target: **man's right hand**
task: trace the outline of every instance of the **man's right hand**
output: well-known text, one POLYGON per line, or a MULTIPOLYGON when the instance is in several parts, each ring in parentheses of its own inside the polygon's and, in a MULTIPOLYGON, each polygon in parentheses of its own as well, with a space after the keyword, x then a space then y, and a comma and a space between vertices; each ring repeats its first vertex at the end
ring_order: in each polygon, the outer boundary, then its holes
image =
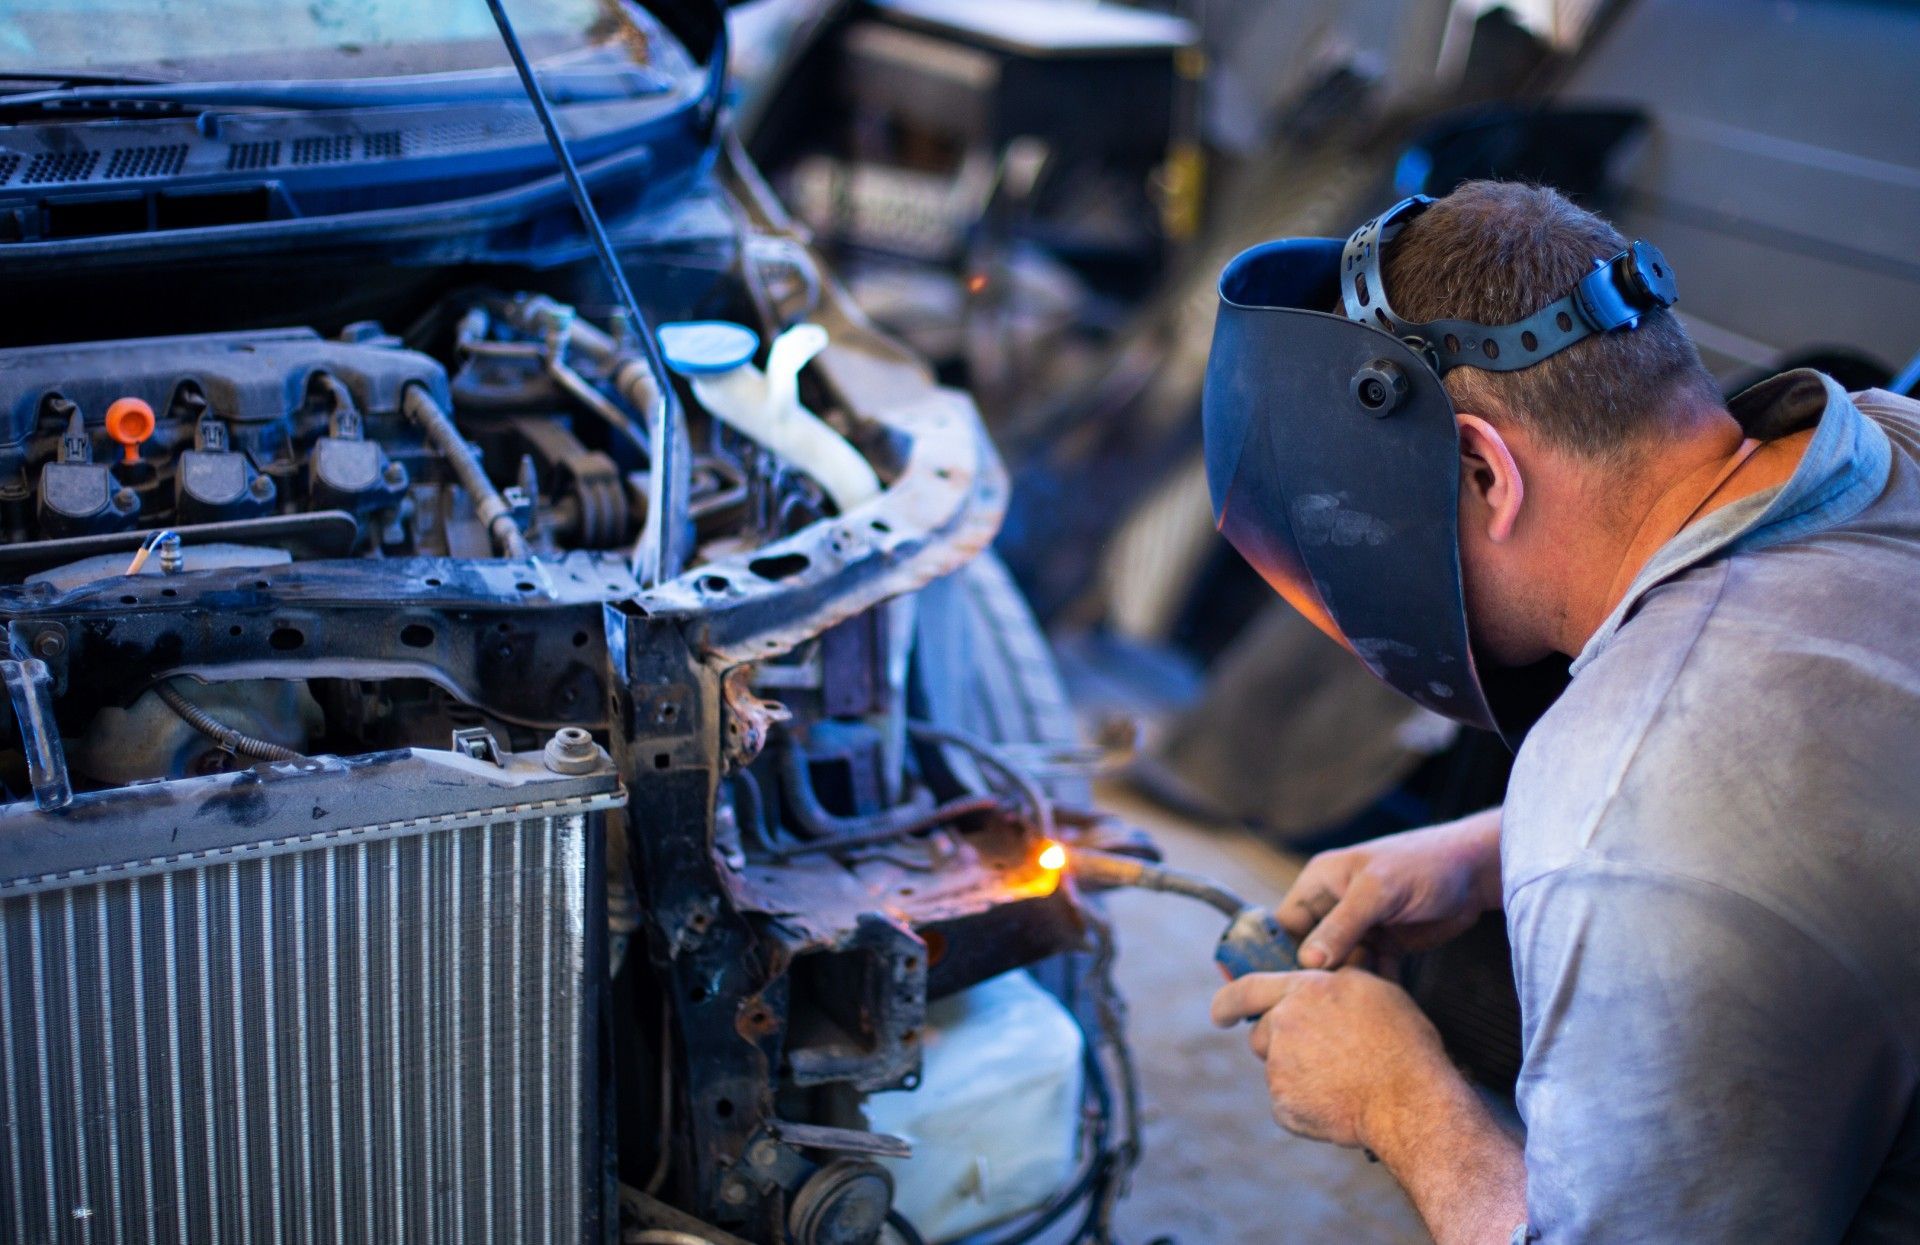
POLYGON ((1500 907, 1499 809, 1492 809, 1450 823, 1403 832, 1351 847, 1322 853, 1310 859, 1277 908, 1276 918, 1301 944, 1299 962, 1306 968, 1330 968, 1356 961, 1363 947, 1386 959, 1436 946, 1466 930, 1482 913, 1500 907))

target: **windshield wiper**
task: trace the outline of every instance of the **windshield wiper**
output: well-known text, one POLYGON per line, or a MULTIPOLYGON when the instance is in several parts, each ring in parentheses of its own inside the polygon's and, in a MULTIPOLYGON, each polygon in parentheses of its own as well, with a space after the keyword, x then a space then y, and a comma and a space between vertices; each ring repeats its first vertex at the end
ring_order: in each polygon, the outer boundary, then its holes
MULTIPOLYGON (((43 114, 52 119, 70 113, 253 107, 309 111, 355 108, 525 100, 524 89, 511 67, 404 77, 267 82, 140 83, 59 87, 0 93, 0 114, 43 114)), ((614 101, 664 93, 672 84, 649 67, 631 66, 557 66, 540 71, 543 85, 551 101, 568 104, 614 101)))

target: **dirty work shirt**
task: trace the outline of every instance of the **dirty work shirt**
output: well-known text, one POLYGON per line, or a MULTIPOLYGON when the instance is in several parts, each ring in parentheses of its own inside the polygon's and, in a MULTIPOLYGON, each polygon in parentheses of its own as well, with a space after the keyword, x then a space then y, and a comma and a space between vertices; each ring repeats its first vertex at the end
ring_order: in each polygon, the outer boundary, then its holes
POLYGON ((1571 687, 1528 736, 1517 758, 1502 825, 1503 887, 1523 1016, 1524 1066, 1517 1097, 1526 1128, 1529 1228, 1546 1245, 1568 1242, 1807 1243, 1920 1241, 1920 1111, 1916 1111, 1916 1052, 1920 1050, 1920 404, 1877 390, 1851 398, 1828 377, 1800 370, 1764 382, 1731 405, 1750 436, 1766 441, 1814 424, 1802 462, 1786 482, 1710 513, 1659 549, 1576 661, 1571 687))

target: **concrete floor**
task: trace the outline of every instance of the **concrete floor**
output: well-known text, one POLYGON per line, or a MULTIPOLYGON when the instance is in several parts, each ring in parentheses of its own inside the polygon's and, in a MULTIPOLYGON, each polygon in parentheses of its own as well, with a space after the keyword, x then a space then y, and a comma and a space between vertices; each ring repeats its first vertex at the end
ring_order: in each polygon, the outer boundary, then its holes
MULTIPOLYGON (((1218 916, 1199 904, 1163 895, 1127 891, 1110 897, 1120 944, 1117 972, 1121 990, 1130 1003, 1130 1031, 1143 1094, 1144 1156, 1117 1214, 1117 1234, 1124 1245, 1146 1245, 1163 1237, 1183 1245, 1348 1245, 1357 1242, 1413 1245, 1431 1240, 1392 1178, 1360 1153, 1291 1137, 1271 1122, 1260 1069, 1242 1033, 1216 1031, 1207 1019, 1208 1002, 1220 981, 1209 955, 1222 926, 1218 916)), ((1102 805, 1154 834, 1171 864, 1220 878, 1254 901, 1278 901, 1301 864, 1245 834, 1194 827, 1120 791, 1102 791, 1102 805)))

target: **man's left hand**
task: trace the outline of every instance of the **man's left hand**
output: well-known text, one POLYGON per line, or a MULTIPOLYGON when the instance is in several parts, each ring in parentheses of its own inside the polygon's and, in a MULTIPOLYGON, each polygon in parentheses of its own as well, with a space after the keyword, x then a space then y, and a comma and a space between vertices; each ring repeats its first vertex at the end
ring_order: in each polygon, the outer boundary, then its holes
POLYGON ((1217 992, 1211 1007, 1212 1021, 1223 1029, 1252 1016, 1260 1019, 1249 1035, 1253 1052, 1266 1063, 1267 1084, 1276 1121, 1290 1132, 1347 1147, 1380 1147, 1380 1138, 1393 1127, 1395 1113, 1417 1106, 1438 1083, 1459 1080, 1432 1025, 1402 988, 1360 968, 1347 968, 1334 972, 1254 973, 1230 983, 1217 992))

